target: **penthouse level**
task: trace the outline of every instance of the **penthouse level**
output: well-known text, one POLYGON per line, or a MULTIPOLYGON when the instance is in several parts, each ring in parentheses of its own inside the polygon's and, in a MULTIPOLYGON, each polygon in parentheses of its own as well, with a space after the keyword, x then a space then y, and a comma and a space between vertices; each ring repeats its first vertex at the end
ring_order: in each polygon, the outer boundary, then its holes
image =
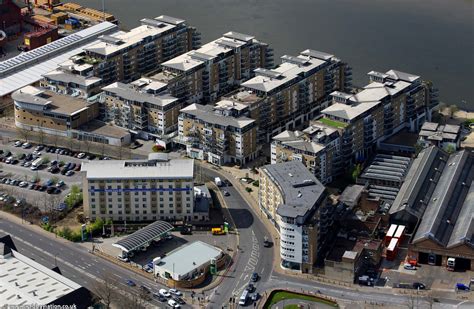
POLYGON ((333 55, 308 49, 302 52, 297 57, 285 55, 281 58, 282 64, 272 70, 261 68, 255 70, 255 77, 245 82, 239 90, 229 95, 227 99, 234 100, 239 103, 248 105, 253 119, 257 120, 259 127, 259 142, 268 142, 272 136, 286 130, 291 130, 313 118, 326 106, 329 94, 335 90, 343 90, 351 86, 351 68, 333 55))
POLYGON ((324 118, 320 120, 327 124, 344 129, 342 148, 342 155, 344 160, 349 162, 357 158, 364 159, 370 154, 377 143, 386 139, 407 126, 411 130, 416 131, 425 120, 431 119, 431 113, 437 101, 436 91, 429 82, 424 81, 417 75, 391 70, 384 74, 376 72, 369 72, 370 83, 354 94, 337 91, 331 93, 332 105, 322 111, 324 118))
POLYGON ((130 81, 139 78, 141 74, 147 73, 157 68, 159 64, 190 50, 197 48, 200 43, 200 36, 196 29, 187 25, 185 21, 177 18, 162 15, 153 19, 146 18, 141 20, 141 25, 127 32, 121 31, 115 34, 102 36, 99 42, 85 49, 84 62, 94 65, 94 76, 101 78, 105 85, 115 81, 130 81))
POLYGON ((177 97, 187 104, 214 101, 220 96, 228 92, 244 81, 252 77, 256 68, 273 66, 273 53, 267 44, 259 41, 252 36, 235 32, 227 32, 220 38, 206 44, 196 50, 189 52, 165 62, 161 66, 162 72, 154 77, 168 84, 168 89, 172 95, 177 97))

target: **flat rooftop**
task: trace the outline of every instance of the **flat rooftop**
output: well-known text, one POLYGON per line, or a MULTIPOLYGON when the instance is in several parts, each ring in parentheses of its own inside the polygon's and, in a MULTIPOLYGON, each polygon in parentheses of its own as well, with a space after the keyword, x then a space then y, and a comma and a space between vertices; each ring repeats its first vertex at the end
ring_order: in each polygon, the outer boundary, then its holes
POLYGON ((223 253, 220 249, 201 241, 195 241, 195 242, 181 247, 170 253, 160 261, 160 265, 155 266, 165 270, 171 274, 174 274, 181 277, 189 273, 203 265, 210 262, 211 259, 216 259, 223 253))
POLYGON ((154 154, 149 154, 149 160, 115 160, 95 161, 83 162, 81 170, 86 174, 86 178, 90 180, 109 179, 192 179, 194 174, 194 160, 190 159, 169 159, 157 160, 153 159, 154 154))
MULTIPOLYGON (((146 89, 139 90, 139 88, 131 84, 125 84, 120 82, 116 82, 102 88, 104 92, 113 94, 116 96, 128 101, 136 102, 141 103, 148 103, 162 108, 174 103, 178 103, 178 99, 168 94, 160 94, 156 95, 151 93, 145 92, 148 90, 146 89)), ((150 86, 150 84, 147 85, 150 86)))
POLYGON ((259 68, 254 71, 255 77, 241 84, 246 90, 253 90, 265 92, 270 92, 285 85, 290 85, 295 83, 302 79, 309 71, 316 73, 318 68, 321 68, 330 63, 326 60, 320 60, 322 59, 312 57, 311 54, 301 54, 295 57, 286 55, 282 56, 282 63, 274 69, 267 69, 259 68))
POLYGON ((101 82, 100 78, 94 76, 90 77, 83 76, 62 70, 58 69, 57 69, 42 75, 44 76, 43 77, 56 81, 62 82, 65 83, 72 83, 84 86, 89 86, 95 84, 97 84, 101 82))
POLYGON ((92 120, 76 129, 79 131, 87 132, 92 134, 109 137, 116 138, 120 138, 128 136, 130 133, 125 129, 112 125, 106 123, 98 120, 92 120))
POLYGON ((180 113, 191 115, 207 123, 215 124, 224 127, 232 126, 238 128, 244 128, 250 125, 255 123, 255 120, 248 117, 243 116, 237 117, 230 116, 226 116, 215 111, 213 106, 209 105, 192 104, 180 110, 180 113))
POLYGON ((325 188, 317 178, 306 168, 302 162, 296 161, 287 162, 267 165, 261 167, 266 173, 281 189, 284 201, 278 208, 277 212, 280 216, 296 218, 304 216, 316 206, 317 206, 324 194, 325 188))
MULTIPOLYGON (((67 95, 63 95, 47 90, 40 89, 32 86, 27 86, 12 93, 12 98, 19 103, 26 103, 29 105, 34 105, 40 107, 44 111, 50 112, 63 115, 70 116, 89 108, 90 104, 86 100, 80 99, 67 95)), ((28 105, 21 108, 28 108, 28 105)))
POLYGON ((81 288, 81 286, 56 272, 43 266, 36 262, 11 249, 11 253, 4 255, 0 252, 0 304, 17 305, 46 305, 81 288))
POLYGON ((205 62, 217 58, 219 55, 227 53, 233 53, 235 49, 246 45, 248 41, 244 39, 254 40, 252 36, 244 35, 242 34, 233 38, 224 36, 208 43, 196 50, 190 51, 167 61, 161 64, 164 69, 169 68, 185 72, 189 71, 201 66, 204 66, 205 62))
POLYGON ((126 32, 121 31, 114 34, 100 37, 100 42, 86 48, 85 50, 92 53, 96 53, 104 56, 111 55, 131 47, 142 43, 145 39, 152 38, 156 38, 160 36, 164 33, 176 28, 181 23, 177 23, 178 19, 172 18, 173 17, 162 18, 163 16, 153 19, 142 19, 141 22, 143 24, 126 32))

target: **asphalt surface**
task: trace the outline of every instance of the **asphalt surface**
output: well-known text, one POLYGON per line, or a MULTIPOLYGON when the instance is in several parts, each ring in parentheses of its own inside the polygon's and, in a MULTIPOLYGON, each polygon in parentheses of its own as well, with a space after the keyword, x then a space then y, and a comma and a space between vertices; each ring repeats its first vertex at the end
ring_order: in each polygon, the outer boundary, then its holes
MULTIPOLYGON (((8 221, 0 217, 0 237, 10 233, 19 252, 28 257, 49 268, 53 268, 56 264, 60 269, 63 275, 94 292, 97 280, 111 277, 114 284, 119 290, 134 294, 139 295, 139 286, 144 285, 151 288, 154 293, 165 287, 122 267, 89 253, 83 248, 61 239, 50 238, 50 235, 43 235, 34 230, 28 225, 23 225, 8 221), (136 283, 137 287, 129 287, 125 282, 130 279, 136 283)), ((153 299, 152 304, 160 308, 166 308, 166 305, 153 299)), ((182 308, 192 308, 188 304, 182 308)))
MULTIPOLYGON (((228 303, 231 297, 239 298, 243 291, 247 286, 254 271, 259 274, 260 280, 255 283, 256 291, 262 294, 263 290, 260 287, 260 283, 269 280, 272 271, 273 259, 273 249, 263 247, 264 237, 270 236, 263 224, 236 189, 231 186, 221 187, 221 191, 226 190, 230 195, 224 197, 228 209, 235 225, 238 231, 240 240, 239 250, 236 254, 235 262, 224 276, 222 283, 215 289, 211 292, 209 308, 219 308, 228 303)), ((223 177, 213 170, 203 167, 203 171, 208 180, 212 180, 216 177, 223 177)))

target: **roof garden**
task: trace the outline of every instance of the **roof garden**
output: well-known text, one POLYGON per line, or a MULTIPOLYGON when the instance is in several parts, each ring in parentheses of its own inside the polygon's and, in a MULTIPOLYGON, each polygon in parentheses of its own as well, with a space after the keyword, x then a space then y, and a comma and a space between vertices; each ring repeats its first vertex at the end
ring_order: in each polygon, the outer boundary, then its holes
POLYGON ((322 118, 318 120, 320 121, 320 122, 328 126, 338 128, 344 128, 348 126, 348 124, 343 122, 334 120, 327 118, 322 118))

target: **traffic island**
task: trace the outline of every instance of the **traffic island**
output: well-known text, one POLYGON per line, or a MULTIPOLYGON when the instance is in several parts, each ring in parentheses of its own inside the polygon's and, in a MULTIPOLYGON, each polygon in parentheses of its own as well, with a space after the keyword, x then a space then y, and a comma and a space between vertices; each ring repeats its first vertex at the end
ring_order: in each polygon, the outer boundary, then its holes
POLYGON ((274 290, 261 300, 264 301, 263 309, 278 308, 286 309, 299 308, 304 308, 311 307, 312 304, 316 304, 323 308, 339 308, 338 304, 334 299, 322 296, 318 296, 307 294, 295 292, 287 290, 274 290))

